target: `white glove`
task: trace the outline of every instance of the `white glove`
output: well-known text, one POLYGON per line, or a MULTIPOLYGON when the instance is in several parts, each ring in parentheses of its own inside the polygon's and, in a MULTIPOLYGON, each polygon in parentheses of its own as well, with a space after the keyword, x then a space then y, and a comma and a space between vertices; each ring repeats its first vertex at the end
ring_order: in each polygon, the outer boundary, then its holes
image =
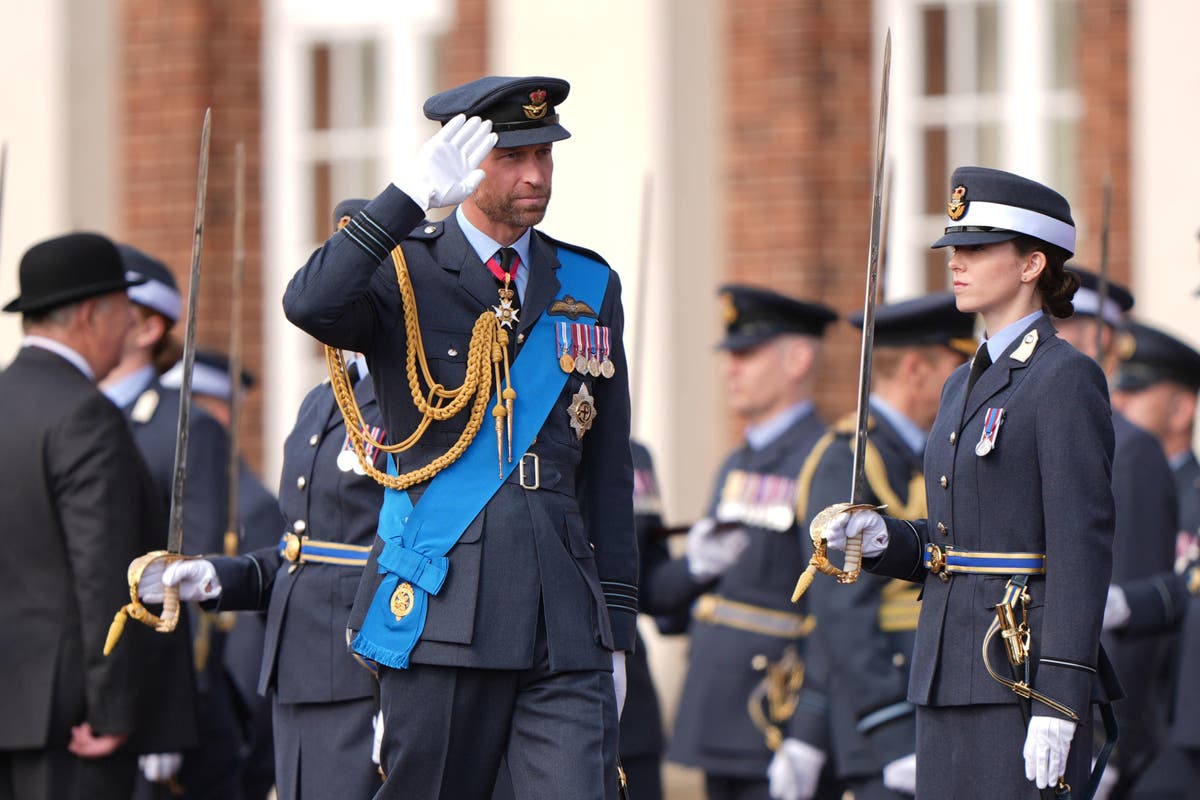
POLYGON ((1102 630, 1107 631, 1122 628, 1127 624, 1131 616, 1131 611, 1124 590, 1119 586, 1110 584, 1107 595, 1102 624, 1102 630))
POLYGON ((690 574, 696 581, 707 581, 720 575, 735 563, 749 543, 749 534, 742 528, 724 531, 719 531, 715 520, 706 516, 694 524, 688 532, 686 542, 686 556, 690 574))
POLYGON ((378 766, 381 762, 381 750, 384 728, 382 709, 372 719, 373 736, 372 755, 372 762, 378 766))
POLYGON ((422 145, 415 158, 394 184, 425 210, 457 205, 471 195, 486 175, 479 167, 499 138, 491 132, 491 121, 473 117, 469 119, 460 114, 449 121, 436 133, 422 145))
POLYGON ((181 753, 158 753, 138 756, 139 768, 147 780, 153 783, 161 782, 169 780, 177 774, 182 763, 183 757, 181 753))
POLYGON ((162 603, 164 596, 164 587, 179 585, 180 600, 184 602, 211 600, 221 595, 221 586, 215 570, 209 561, 202 559, 185 559, 168 562, 165 558, 155 560, 144 569, 137 589, 142 600, 153 603, 162 603))
POLYGON ((1076 726, 1076 722, 1045 716, 1033 716, 1029 723, 1027 737, 1023 750, 1026 777, 1040 788, 1054 787, 1066 768, 1067 758, 1076 726))
POLYGON ((826 760, 826 753, 798 739, 786 738, 772 758, 767 770, 770 797, 776 800, 808 800, 814 796, 821 771, 826 760))
POLYGON ((882 779, 885 786, 894 791, 916 796, 916 757, 915 753, 896 759, 883 766, 882 779))
POLYGON ((613 676, 615 695, 619 720, 621 716, 626 699, 627 691, 626 660, 626 653, 622 649, 612 652, 613 676))
POLYGON ((885 522, 879 513, 871 509, 862 509, 851 512, 843 512, 832 519, 823 532, 828 547, 833 550, 844 551, 847 539, 860 533, 863 535, 862 557, 872 557, 880 555, 888 548, 889 536, 885 522))

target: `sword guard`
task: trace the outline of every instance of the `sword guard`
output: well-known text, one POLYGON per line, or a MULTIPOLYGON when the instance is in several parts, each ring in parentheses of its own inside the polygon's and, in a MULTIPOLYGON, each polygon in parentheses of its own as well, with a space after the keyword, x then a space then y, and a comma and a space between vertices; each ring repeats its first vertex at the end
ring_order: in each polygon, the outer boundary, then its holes
POLYGON ((808 566, 799 578, 792 596, 792 603, 798 602, 811 584, 816 572, 820 572, 836 579, 841 584, 851 584, 857 581, 860 573, 862 540, 860 535, 848 539, 845 560, 841 569, 830 562, 827 556, 828 548, 823 533, 834 518, 842 513, 851 513, 858 510, 884 510, 886 506, 861 503, 837 503, 827 507, 817 514, 811 522, 809 531, 814 551, 808 566))
POLYGON ((163 550, 149 552, 133 560, 128 567, 127 576, 131 600, 117 612, 110 626, 103 653, 107 656, 114 649, 123 633, 127 617, 132 618, 162 633, 171 633, 178 623, 180 605, 178 586, 164 587, 163 611, 161 615, 155 615, 141 602, 139 591, 140 583, 144 572, 152 564, 165 559, 164 569, 170 563, 190 557, 163 550))

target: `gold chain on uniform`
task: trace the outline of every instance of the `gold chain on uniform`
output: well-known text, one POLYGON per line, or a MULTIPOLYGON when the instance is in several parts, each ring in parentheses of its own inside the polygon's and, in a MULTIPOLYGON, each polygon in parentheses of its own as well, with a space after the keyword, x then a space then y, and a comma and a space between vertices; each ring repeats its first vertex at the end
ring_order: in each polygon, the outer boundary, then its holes
POLYGON ((482 424, 494 379, 499 399, 494 410, 498 457, 502 460, 504 427, 507 419, 511 439, 511 417, 516 393, 512 387, 507 352, 509 337, 494 313, 485 310, 475 322, 468 350, 466 375, 462 386, 449 390, 433 379, 426 359, 411 281, 402 249, 398 246, 391 251, 400 293, 407 337, 406 371, 413 400, 423 419, 404 441, 389 445, 379 442, 370 436, 355 397, 345 362, 339 349, 325 346, 326 362, 335 398, 344 419, 347 434, 360 464, 369 476, 386 488, 401 490, 430 479, 458 459, 473 440, 482 424), (474 397, 465 429, 455 444, 427 465, 403 474, 393 476, 376 468, 366 454, 367 444, 389 453, 404 452, 417 444, 432 422, 448 420, 464 409, 474 397), (506 387, 501 390, 502 369, 506 387), (422 378, 428 390, 422 390, 422 378))

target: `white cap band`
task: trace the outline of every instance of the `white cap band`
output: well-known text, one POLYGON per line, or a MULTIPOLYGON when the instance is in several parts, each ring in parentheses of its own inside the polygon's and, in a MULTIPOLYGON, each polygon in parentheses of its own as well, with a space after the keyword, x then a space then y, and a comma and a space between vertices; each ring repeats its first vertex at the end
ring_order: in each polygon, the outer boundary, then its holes
MULTIPOLYGON (((192 381, 192 390, 193 394, 212 397, 226 401, 232 400, 231 385, 229 372, 198 361, 193 364, 192 381)), ((181 387, 182 379, 182 361, 167 371, 159 380, 164 387, 177 389, 181 387)))
POLYGON ((947 217, 947 229, 964 226, 997 228, 1029 235, 1061 248, 1073 254, 1075 246, 1075 227, 1070 224, 1033 210, 997 203, 981 201, 969 201, 965 215, 957 220, 947 217))
MULTIPOLYGON (((129 287, 127 291, 131 301, 151 309, 167 317, 173 321, 178 321, 181 309, 181 296, 178 291, 160 281, 151 279, 141 284, 129 287)), ((140 277, 139 273, 128 273, 140 277)))
POLYGON ((1076 314, 1098 316, 1107 323, 1114 327, 1120 327, 1124 322, 1124 315, 1118 303, 1110 297, 1106 297, 1102 304, 1100 294, 1096 291, 1089 288, 1080 287, 1076 292, 1072 300, 1076 314))

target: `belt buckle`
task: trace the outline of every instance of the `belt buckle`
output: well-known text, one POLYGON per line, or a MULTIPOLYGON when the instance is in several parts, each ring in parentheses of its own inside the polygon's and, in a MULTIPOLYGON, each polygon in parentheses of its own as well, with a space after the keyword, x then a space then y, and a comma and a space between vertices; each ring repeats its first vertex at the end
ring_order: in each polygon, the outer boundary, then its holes
POLYGON ((302 540, 300 536, 290 532, 285 535, 285 543, 283 551, 283 555, 286 560, 294 564, 300 560, 302 548, 302 540))
POLYGON ((931 543, 927 545, 927 551, 929 554, 929 561, 928 570, 936 575, 944 582, 949 581, 949 575, 946 571, 946 556, 944 551, 936 544, 931 543))
POLYGON ((540 460, 538 454, 528 451, 521 456, 519 463, 519 485, 526 490, 536 490, 540 489, 540 460), (527 482, 526 460, 531 458, 532 464, 532 483, 527 482))

